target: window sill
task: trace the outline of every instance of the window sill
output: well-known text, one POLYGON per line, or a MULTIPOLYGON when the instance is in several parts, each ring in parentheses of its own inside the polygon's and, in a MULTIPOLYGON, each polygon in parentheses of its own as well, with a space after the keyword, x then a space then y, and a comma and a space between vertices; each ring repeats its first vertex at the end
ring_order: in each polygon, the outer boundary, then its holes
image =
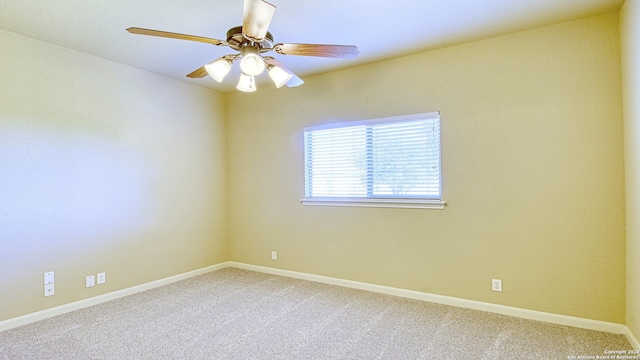
POLYGON ((308 199, 302 199, 301 203, 306 206, 329 206, 352 207, 370 207, 393 208, 431 209, 443 210, 447 202, 439 200, 400 199, 369 199, 339 198, 328 198, 324 199, 316 198, 310 198, 308 199))

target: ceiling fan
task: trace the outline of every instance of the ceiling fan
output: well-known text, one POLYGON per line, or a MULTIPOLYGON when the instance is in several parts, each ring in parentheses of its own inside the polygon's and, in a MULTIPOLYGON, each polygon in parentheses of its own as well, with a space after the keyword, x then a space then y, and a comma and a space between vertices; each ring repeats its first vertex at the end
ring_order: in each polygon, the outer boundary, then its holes
POLYGON ((263 0, 244 0, 243 24, 228 30, 226 40, 220 40, 198 36, 133 27, 126 29, 129 33, 201 42, 219 46, 228 46, 240 53, 225 55, 197 69, 185 76, 192 78, 203 78, 208 74, 220 83, 228 73, 236 60, 240 60, 240 66, 242 74, 236 88, 241 91, 252 92, 256 90, 255 76, 259 75, 266 69, 278 88, 282 86, 293 87, 301 85, 303 81, 274 57, 261 55, 272 50, 278 54, 335 58, 355 58, 359 53, 357 47, 352 45, 292 44, 275 43, 272 34, 267 31, 275 12, 275 6, 263 0))

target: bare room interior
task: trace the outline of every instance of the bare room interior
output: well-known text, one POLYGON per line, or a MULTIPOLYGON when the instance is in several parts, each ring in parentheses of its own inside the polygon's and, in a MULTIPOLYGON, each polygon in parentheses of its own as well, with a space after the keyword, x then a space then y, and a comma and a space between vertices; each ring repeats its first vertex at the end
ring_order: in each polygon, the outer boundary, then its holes
POLYGON ((592 358, 640 358, 640 0, 414 1, 305 1, 257 0, 124 2, 26 0, 2 3, 0 22, 0 358, 365 358, 592 358), (318 201, 310 194, 308 137, 314 130, 416 115, 438 120, 437 195, 421 198, 318 201), (122 330, 144 321, 152 334, 115 330, 117 321, 128 321, 122 330), (258 58, 260 70, 249 76, 244 59, 258 58), (219 64, 225 71, 217 80, 206 64, 219 64), (171 315, 177 326, 163 325, 171 315), (556 341, 552 351, 545 341, 556 341))

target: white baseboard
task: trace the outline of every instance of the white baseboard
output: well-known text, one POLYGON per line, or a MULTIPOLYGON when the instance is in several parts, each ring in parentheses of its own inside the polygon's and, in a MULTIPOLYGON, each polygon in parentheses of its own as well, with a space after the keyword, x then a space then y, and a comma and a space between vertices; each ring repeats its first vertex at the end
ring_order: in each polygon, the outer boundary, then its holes
POLYGON ((629 328, 625 325, 524 309, 421 292, 323 276, 234 262, 229 261, 181 274, 109 293, 14 318, 0 321, 0 331, 6 330, 95 305, 119 298, 166 285, 189 278, 225 268, 232 267, 269 274, 323 283, 396 296, 494 313, 550 323, 618 334, 624 334, 635 349, 639 350, 640 346, 629 328))
POLYGON ((629 327, 625 325, 624 329, 624 333, 630 343, 634 348, 636 350, 640 350, 640 343, 638 340, 631 331, 629 327))
POLYGON ((626 325, 601 321, 543 312, 470 300, 415 291, 365 283, 285 270, 233 262, 228 263, 233 267, 259 272, 340 286, 413 299, 494 313, 550 323, 618 334, 631 335, 630 331, 625 331, 626 325))
POLYGON ((162 279, 139 285, 90 298, 67 304, 44 310, 18 317, 6 320, 0 322, 0 332, 6 330, 56 316, 85 308, 102 303, 126 296, 170 284, 182 280, 210 272, 222 269, 230 266, 228 262, 218 264, 162 279))

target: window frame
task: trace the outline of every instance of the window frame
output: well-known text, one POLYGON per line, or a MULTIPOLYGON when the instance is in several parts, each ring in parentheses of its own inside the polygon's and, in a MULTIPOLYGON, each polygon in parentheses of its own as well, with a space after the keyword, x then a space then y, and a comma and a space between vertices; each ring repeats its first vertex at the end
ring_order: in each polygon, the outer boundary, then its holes
POLYGON ((304 185, 305 197, 300 200, 303 206, 333 206, 399 208, 428 209, 437 209, 441 210, 445 208, 446 203, 442 198, 442 146, 441 135, 440 112, 435 112, 431 112, 364 120, 330 123, 323 124, 305 127, 303 131, 303 137, 305 133, 312 131, 350 127, 365 125, 372 125, 385 123, 402 122, 437 118, 440 129, 438 132, 438 141, 439 157, 438 165, 440 198, 413 197, 385 197, 381 196, 365 197, 306 197, 307 175, 309 170, 306 166, 307 161, 306 156, 306 144, 303 138, 304 173, 304 185))

